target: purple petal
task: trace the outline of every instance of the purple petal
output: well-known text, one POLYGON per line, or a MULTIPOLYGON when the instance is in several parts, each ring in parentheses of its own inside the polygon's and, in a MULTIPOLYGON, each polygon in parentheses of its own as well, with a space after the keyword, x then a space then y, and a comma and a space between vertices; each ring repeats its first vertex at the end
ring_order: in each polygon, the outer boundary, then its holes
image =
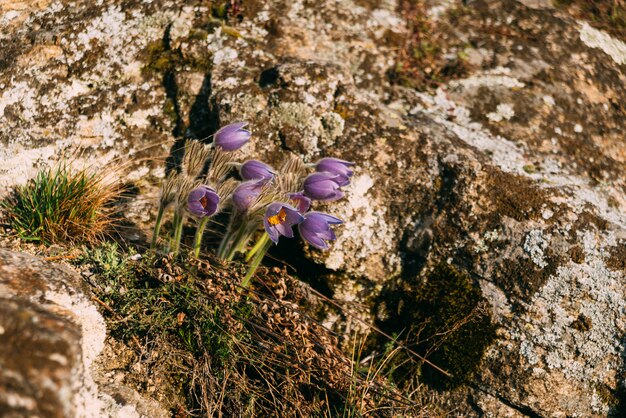
POLYGON ((253 180, 242 183, 237 187, 233 193, 232 199, 235 207, 242 212, 246 212, 249 208, 252 203, 260 194, 265 183, 262 181, 253 180))
POLYGON ((302 193, 304 192, 299 192, 297 193, 290 193, 288 196, 291 201, 295 202, 295 206, 300 213, 304 213, 309 210, 311 204, 311 200, 302 193))
POLYGON ((286 214, 286 219, 285 224, 287 224, 291 226, 295 224, 299 224, 301 222, 305 219, 296 209, 286 205, 284 206, 286 214))
POLYGON ((199 187, 194 189, 190 192, 188 197, 188 201, 199 201, 205 194, 205 190, 202 189, 204 188, 199 187))
POLYGON ((323 239, 319 237, 315 234, 302 234, 301 232, 301 236, 310 244, 319 249, 325 250, 328 249, 328 245, 323 239))
POLYGON ((343 197, 343 193, 338 190, 340 186, 337 182, 341 182, 341 176, 326 172, 321 172, 317 173, 314 173, 306 177, 303 184, 304 192, 309 198, 320 200, 327 200, 329 201, 336 200, 343 197))
POLYGON ((198 201, 189 201, 187 206, 188 206, 189 213, 190 211, 193 215, 200 216, 204 216, 206 212, 204 208, 200 202, 198 201))
POLYGON ((340 199, 344 197, 346 195, 340 190, 335 190, 325 198, 322 200, 327 201, 335 201, 340 199))
POLYGON ((290 225, 286 223, 282 224, 278 224, 274 226, 277 231, 282 235, 288 238, 293 238, 294 235, 293 232, 291 225, 290 225))
POLYGON ((313 218, 314 219, 320 219, 329 224, 342 224, 343 222, 342 220, 338 218, 328 214, 321 212, 314 211, 306 214, 305 218, 309 219, 313 218))
POLYGON ((278 243, 279 239, 279 234, 277 230, 271 225, 269 223, 265 217, 263 221, 265 231, 269 236, 272 241, 276 244, 278 243))
POLYGON ((249 131, 242 129, 247 123, 245 122, 240 122, 225 126, 216 132, 214 136, 214 144, 220 147, 225 151, 233 151, 238 149, 248 141, 251 135, 249 131))
POLYGON ((266 164, 260 161, 256 160, 248 160, 241 165, 240 172, 241 177, 245 180, 262 179, 271 179, 276 173, 273 168, 266 164))
POLYGON ((315 167, 317 172, 327 172, 341 176, 343 184, 341 185, 345 185, 349 183, 349 178, 352 176, 353 172, 349 167, 355 163, 335 158, 324 158, 317 162, 315 167))
POLYGON ((227 125, 219 129, 215 134, 216 137, 219 134, 228 134, 236 131, 248 125, 248 123, 246 122, 236 122, 227 125))

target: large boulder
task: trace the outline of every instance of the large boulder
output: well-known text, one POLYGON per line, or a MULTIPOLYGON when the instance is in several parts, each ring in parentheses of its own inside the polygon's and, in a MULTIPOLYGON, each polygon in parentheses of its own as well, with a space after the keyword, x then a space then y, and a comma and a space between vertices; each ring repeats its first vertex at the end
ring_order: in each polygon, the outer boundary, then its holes
POLYGON ((94 373, 97 358, 105 346, 106 330, 104 320, 92 301, 80 275, 66 268, 30 255, 0 249, 0 415, 7 418, 20 417, 97 418, 105 416, 114 417, 162 417, 169 416, 155 402, 144 399, 132 389, 124 386, 109 384, 104 376, 94 373), (107 391, 102 390, 100 386, 107 386, 107 391))
MULTIPOLYGON (((278 1, 246 3, 226 21, 218 20, 203 3, 130 1, 120 5, 73 2, 75 10, 37 1, 29 9, 0 5, 3 49, 0 53, 0 113, 3 117, 0 185, 9 186, 25 179, 40 165, 81 146, 77 160, 99 164, 116 159, 129 167, 126 179, 138 185, 144 197, 133 202, 129 217, 140 225, 149 226, 155 180, 163 176, 163 159, 186 138, 206 138, 220 125, 233 120, 249 120, 255 137, 244 154, 277 162, 286 152, 297 152, 310 162, 321 156, 340 157, 358 162, 347 199, 327 207, 346 221, 331 252, 306 254, 325 268, 315 270, 334 297, 372 321, 382 321, 398 309, 379 297, 387 290, 410 286, 443 262, 469 275, 480 287, 499 331, 468 391, 467 412, 495 416, 602 416, 619 412, 623 364, 626 247, 624 121, 626 44, 539 1, 475 0, 464 7, 450 3, 456 19, 450 35, 463 44, 469 70, 462 78, 441 80, 439 89, 421 92, 390 84, 387 74, 409 30, 393 1, 278 1)), ((327 320, 340 329, 355 325, 339 315, 327 320)), ((444 19, 447 13, 439 7, 431 19, 444 19)))

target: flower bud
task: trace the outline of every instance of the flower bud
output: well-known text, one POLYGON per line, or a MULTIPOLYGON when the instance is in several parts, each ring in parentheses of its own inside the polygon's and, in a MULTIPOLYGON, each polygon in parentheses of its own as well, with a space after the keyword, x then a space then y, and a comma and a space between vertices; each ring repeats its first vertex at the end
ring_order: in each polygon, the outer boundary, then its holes
POLYGON ((237 122, 225 126, 218 130, 214 135, 214 145, 220 147, 225 151, 233 151, 237 150, 247 143, 251 136, 249 131, 241 128, 246 126, 248 122, 237 122))
POLYGON ((316 163, 315 168, 317 172, 328 172, 337 175, 336 182, 341 186, 345 186, 349 184, 353 171, 349 167, 355 164, 354 163, 335 158, 323 158, 316 163))
POLYGON ((297 226, 301 237, 310 244, 319 249, 328 249, 327 240, 335 240, 336 238, 334 233, 330 228, 330 224, 342 224, 341 220, 333 216, 319 212, 309 212, 304 215, 304 220, 297 226))
POLYGON ((339 188, 340 176, 327 172, 311 173, 304 181, 304 194, 308 197, 312 199, 324 201, 333 201, 342 198, 344 194, 339 188))
POLYGON ((262 179, 267 180, 272 179, 276 173, 273 168, 266 164, 260 161, 256 160, 249 160, 244 162, 240 168, 240 173, 241 177, 245 180, 258 180, 262 179))
POLYGON ((218 194, 211 188, 201 184, 190 192, 187 201, 187 208, 191 214, 200 217, 206 217, 211 216, 216 213, 220 200, 218 194))

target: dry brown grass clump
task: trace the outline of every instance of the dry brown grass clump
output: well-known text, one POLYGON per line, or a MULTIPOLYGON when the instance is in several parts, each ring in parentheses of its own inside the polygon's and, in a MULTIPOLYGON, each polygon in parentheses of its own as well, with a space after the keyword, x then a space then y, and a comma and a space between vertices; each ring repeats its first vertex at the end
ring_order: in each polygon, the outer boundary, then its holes
POLYGON ((101 175, 84 170, 75 170, 62 163, 56 168, 43 170, 24 185, 17 186, 0 204, 4 221, 20 239, 48 245, 62 243, 89 243, 94 244, 102 240, 113 223, 115 210, 112 204, 115 199, 119 197, 121 189, 116 185, 105 181, 101 175))

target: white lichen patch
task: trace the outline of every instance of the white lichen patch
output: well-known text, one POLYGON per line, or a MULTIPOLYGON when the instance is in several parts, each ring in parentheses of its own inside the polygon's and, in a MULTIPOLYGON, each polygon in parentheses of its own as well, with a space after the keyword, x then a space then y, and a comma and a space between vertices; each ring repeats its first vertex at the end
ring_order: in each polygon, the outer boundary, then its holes
POLYGON ((32 119, 36 108, 36 103, 35 99, 36 95, 36 91, 25 82, 21 81, 22 82, 17 82, 10 87, 4 90, 4 91, 0 97, 0 117, 3 117, 7 107, 13 105, 19 105, 19 112, 24 120, 32 119))
POLYGON ((45 147, 29 149, 24 149, 20 146, 8 147, 0 150, 0 196, 4 195, 10 186, 25 184, 30 178, 34 177, 39 167, 45 167, 51 164, 51 163, 61 150, 57 143, 45 147))
POLYGON ((550 235, 544 236, 543 231, 537 229, 535 230, 531 230, 526 236, 523 246, 524 251, 529 255, 534 264, 541 268, 545 268, 548 264, 545 259, 544 253, 549 244, 551 237, 550 235))
POLYGON ((611 57, 613 61, 620 65, 626 64, 626 44, 618 39, 613 38, 605 32, 591 27, 587 22, 582 22, 579 30, 581 41, 590 48, 599 48, 611 57))
POLYGON ((396 13, 392 11, 384 9, 376 9, 371 13, 372 19, 370 21, 368 26, 373 27, 377 27, 378 29, 376 36, 378 38, 384 34, 384 30, 390 30, 396 32, 401 32, 405 27, 405 21, 396 13))
POLYGON ((500 103, 497 107, 495 112, 489 112, 486 116, 490 121, 495 122, 500 122, 504 120, 510 120, 515 114, 514 109, 512 105, 507 103, 500 103))
POLYGON ((318 139, 324 135, 324 128, 319 117, 316 116, 313 108, 305 103, 282 102, 273 112, 272 123, 279 129, 286 127, 297 129, 302 133, 299 142, 309 156, 319 154, 318 139))
MULTIPOLYGON (((571 173, 546 159, 547 168, 539 173, 530 173, 523 169, 528 164, 523 147, 503 137, 489 133, 481 124, 471 120, 469 111, 464 106, 458 105, 447 95, 443 89, 438 89, 435 95, 430 95, 422 93, 416 94, 424 104, 415 107, 408 113, 413 114, 421 112, 431 115, 435 122, 445 127, 466 143, 489 155, 492 162, 505 172, 523 176, 537 181, 537 187, 544 188, 557 188, 564 193, 564 197, 554 198, 555 203, 566 204, 575 210, 580 210, 590 204, 599 216, 617 225, 626 225, 626 214, 618 208, 609 204, 609 195, 608 191, 612 190, 610 186, 606 186, 607 191, 591 184, 588 179, 571 173)), ((555 126, 555 132, 562 134, 562 130, 555 126)))
POLYGON ((466 90, 473 89, 477 89, 484 86, 492 89, 497 86, 499 86, 511 89, 520 89, 525 87, 525 83, 510 75, 511 71, 509 68, 502 67, 498 67, 490 71, 480 74, 474 75, 465 79, 451 81, 449 84, 449 88, 456 89, 461 88, 466 90))
POLYGON ((346 188, 347 198, 336 203, 335 215, 345 221, 343 225, 337 229, 337 239, 325 261, 326 267, 335 270, 343 269, 350 273, 357 274, 364 274, 370 271, 379 271, 381 264, 385 266, 385 270, 391 274, 397 272, 400 267, 399 259, 394 254, 392 247, 396 238, 393 231, 385 221, 386 206, 376 202, 369 192, 374 185, 374 180, 369 174, 365 173, 353 178, 351 185, 346 188))
POLYGON ((501 322, 503 318, 507 318, 511 316, 511 307, 508 301, 506 294, 494 284, 486 280, 479 280, 479 284, 481 288, 482 295, 484 296, 491 306, 491 312, 496 322, 501 322))
MULTIPOLYGON (((245 65, 244 61, 240 60, 238 51, 229 45, 230 39, 233 39, 228 35, 223 33, 221 28, 219 28, 207 37, 207 48, 208 52, 213 58, 213 65, 227 65, 232 68, 235 67, 241 67, 245 65)), ((239 42, 245 42, 244 40, 239 42)))
MULTIPOLYGON (((585 262, 579 264, 571 262, 559 267, 556 272, 537 293, 529 303, 526 312, 514 325, 511 330, 512 339, 520 341, 521 353, 529 365, 539 365, 544 369, 561 371, 567 379, 571 379, 582 385, 605 384, 615 382, 616 374, 622 365, 620 340, 626 327, 626 302, 623 284, 623 274, 609 269, 605 262, 609 247, 616 243, 612 233, 598 234, 592 231, 577 233, 579 242, 583 247, 585 262)), ((606 405, 599 405, 605 411, 606 405)))
POLYGON ((547 208, 544 208, 542 211, 542 217, 544 220, 548 220, 551 219, 554 214, 554 213, 551 209, 547 208))

